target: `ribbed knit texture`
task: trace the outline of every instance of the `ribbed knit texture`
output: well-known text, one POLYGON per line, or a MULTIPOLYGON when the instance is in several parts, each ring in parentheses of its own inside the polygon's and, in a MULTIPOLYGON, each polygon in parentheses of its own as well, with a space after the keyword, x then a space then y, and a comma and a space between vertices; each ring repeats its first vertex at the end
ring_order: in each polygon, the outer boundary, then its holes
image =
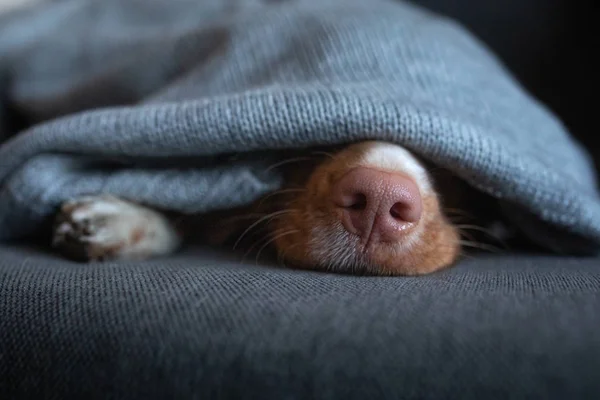
POLYGON ((466 259, 454 269, 420 278, 355 277, 257 267, 252 259, 243 265, 235 258, 197 250, 158 260, 85 266, 26 249, 0 248, 0 399, 116 399, 131 400, 170 399, 342 399, 346 400, 381 399, 596 399, 600 394, 600 334, 600 270, 595 259, 513 256, 466 259))
POLYGON ((187 212, 198 212, 246 203, 282 184, 275 170, 266 171, 269 157, 253 152, 377 139, 400 143, 423 157, 452 170, 478 188, 502 200, 515 223, 523 227, 531 238, 556 251, 596 252, 600 243, 600 204, 588 155, 571 139, 560 122, 521 88, 487 49, 459 25, 401 2, 381 0, 198 1, 64 0, 3 18, 0 25, 0 99, 40 123, 0 147, 0 239, 16 238, 35 231, 62 201, 79 194, 106 191, 154 205, 187 212), (236 163, 217 155, 247 151, 236 163), (183 158, 196 160, 195 169, 181 162, 183 158))

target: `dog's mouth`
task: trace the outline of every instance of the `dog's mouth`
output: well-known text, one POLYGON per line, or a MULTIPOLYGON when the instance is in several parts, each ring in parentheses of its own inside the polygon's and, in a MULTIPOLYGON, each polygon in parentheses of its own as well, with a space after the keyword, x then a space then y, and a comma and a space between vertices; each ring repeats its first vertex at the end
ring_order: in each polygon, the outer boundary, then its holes
POLYGON ((345 229, 341 223, 334 223, 330 221, 319 223, 312 222, 310 227, 306 226, 295 229, 295 233, 282 237, 274 242, 279 258, 286 266, 291 267, 357 275, 419 275, 449 266, 455 259, 460 249, 458 235, 450 225, 447 230, 441 227, 435 228, 438 234, 432 236, 424 228, 423 232, 415 231, 407 233, 403 239, 395 242, 367 241, 345 229), (426 243, 427 235, 431 238, 432 242, 426 243))
POLYGON ((318 227, 313 228, 309 243, 309 251, 317 266, 322 270, 339 273, 349 273, 355 275, 394 275, 394 270, 397 262, 410 257, 410 251, 417 238, 417 234, 413 232, 407 233, 402 240, 394 242, 385 242, 369 238, 365 238, 355 233, 349 231, 341 223, 332 228, 318 227))

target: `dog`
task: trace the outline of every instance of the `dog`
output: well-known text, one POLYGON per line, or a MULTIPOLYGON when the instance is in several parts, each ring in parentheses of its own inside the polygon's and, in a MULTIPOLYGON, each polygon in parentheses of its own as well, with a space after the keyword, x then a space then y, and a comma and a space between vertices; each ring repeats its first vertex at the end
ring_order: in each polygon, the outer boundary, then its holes
POLYGON ((347 145, 329 152, 312 152, 309 157, 292 158, 281 163, 286 184, 282 190, 269 194, 247 207, 199 216, 178 215, 105 194, 77 198, 62 204, 55 220, 52 244, 65 256, 86 261, 147 259, 174 253, 188 238, 201 237, 213 245, 228 245, 246 247, 259 253, 268 247, 287 267, 363 275, 411 276, 427 274, 453 266, 461 257, 466 246, 486 248, 485 240, 471 236, 481 231, 500 241, 500 235, 492 235, 481 225, 458 224, 454 217, 461 217, 466 209, 478 216, 472 218, 489 225, 498 220, 495 208, 481 207, 494 202, 452 174, 429 164, 402 146, 388 142, 364 141, 347 145), (249 239, 254 231, 262 232, 259 241, 249 239))

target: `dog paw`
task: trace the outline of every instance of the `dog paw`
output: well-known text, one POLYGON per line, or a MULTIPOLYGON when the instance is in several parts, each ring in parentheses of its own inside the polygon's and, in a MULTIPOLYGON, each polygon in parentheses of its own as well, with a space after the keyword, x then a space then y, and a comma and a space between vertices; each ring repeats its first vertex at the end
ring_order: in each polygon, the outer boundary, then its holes
POLYGON ((53 246, 63 253, 67 257, 84 261, 98 261, 120 259, 140 259, 173 251, 179 242, 177 234, 166 218, 156 211, 147 208, 109 195, 83 197, 64 203, 56 219, 53 237, 53 246))

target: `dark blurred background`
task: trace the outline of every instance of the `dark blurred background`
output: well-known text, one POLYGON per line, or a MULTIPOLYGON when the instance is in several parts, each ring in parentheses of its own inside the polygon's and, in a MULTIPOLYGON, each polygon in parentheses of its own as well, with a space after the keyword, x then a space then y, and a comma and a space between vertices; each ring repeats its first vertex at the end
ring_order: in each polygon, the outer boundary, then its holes
POLYGON ((558 0, 410 0, 415 3, 458 20, 491 47, 527 89, 559 116, 575 136, 588 147, 595 159, 596 167, 600 167, 600 147, 598 143, 596 122, 600 102, 597 97, 599 87, 591 71, 599 71, 599 63, 595 56, 600 43, 600 30, 595 26, 598 15, 591 0, 580 1, 558 0))

